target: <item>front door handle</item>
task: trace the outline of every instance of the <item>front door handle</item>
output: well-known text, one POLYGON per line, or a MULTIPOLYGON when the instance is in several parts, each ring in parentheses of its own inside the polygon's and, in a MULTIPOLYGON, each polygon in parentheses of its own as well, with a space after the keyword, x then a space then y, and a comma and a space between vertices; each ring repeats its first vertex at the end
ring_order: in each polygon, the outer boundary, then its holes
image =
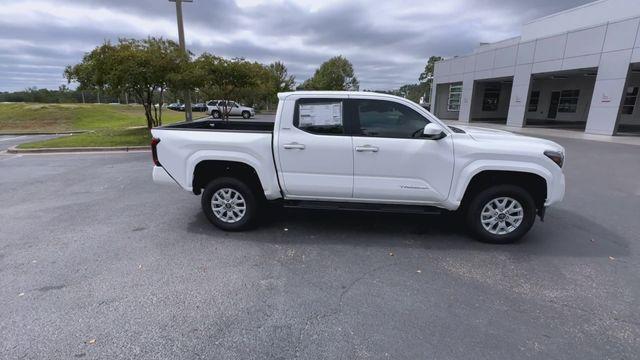
POLYGON ((375 146, 367 145, 363 145, 365 146, 356 146, 355 149, 356 151, 361 152, 378 152, 379 150, 379 148, 375 146))
POLYGON ((283 147, 285 149, 291 149, 304 150, 305 148, 305 146, 306 145, 297 143, 293 142, 295 143, 284 144, 283 147))

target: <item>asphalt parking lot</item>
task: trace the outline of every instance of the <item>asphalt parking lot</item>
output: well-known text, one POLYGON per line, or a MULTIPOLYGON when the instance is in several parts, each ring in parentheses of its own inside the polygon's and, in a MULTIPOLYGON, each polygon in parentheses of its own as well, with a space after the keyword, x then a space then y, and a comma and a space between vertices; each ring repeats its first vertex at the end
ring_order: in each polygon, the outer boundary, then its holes
POLYGON ((545 223, 538 222, 522 243, 504 246, 481 244, 469 239, 453 217, 320 212, 284 210, 273 213, 258 230, 245 233, 226 233, 212 227, 201 213, 199 198, 175 188, 152 184, 150 154, 0 155, 0 354, 0 358, 265 359, 637 359, 640 349, 640 147, 571 139, 553 139, 568 149, 566 201, 548 211, 545 223))

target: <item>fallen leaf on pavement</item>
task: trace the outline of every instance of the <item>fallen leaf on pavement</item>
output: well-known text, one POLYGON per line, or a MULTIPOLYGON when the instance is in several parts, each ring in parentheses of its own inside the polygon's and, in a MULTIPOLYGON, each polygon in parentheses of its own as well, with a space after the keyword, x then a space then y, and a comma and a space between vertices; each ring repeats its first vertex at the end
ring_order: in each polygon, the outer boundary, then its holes
POLYGON ((85 342, 88 344, 95 344, 96 340, 97 339, 91 339, 85 342))

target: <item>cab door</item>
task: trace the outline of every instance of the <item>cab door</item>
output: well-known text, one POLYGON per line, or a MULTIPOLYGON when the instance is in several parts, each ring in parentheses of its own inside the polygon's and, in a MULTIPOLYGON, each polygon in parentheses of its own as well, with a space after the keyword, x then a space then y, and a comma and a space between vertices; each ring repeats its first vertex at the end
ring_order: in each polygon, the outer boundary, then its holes
POLYGON ((404 104, 395 101, 363 98, 350 100, 355 117, 353 142, 354 146, 354 199, 365 201, 381 201, 397 203, 415 203, 426 204, 439 202, 446 199, 450 189, 454 165, 452 140, 449 135, 436 140, 423 137, 423 128, 431 121, 415 110, 404 104))
POLYGON ((286 100, 276 141, 277 145, 279 173, 286 198, 295 199, 335 200, 340 199, 351 199, 353 191, 353 146, 345 117, 345 100, 341 98, 310 98, 286 100))

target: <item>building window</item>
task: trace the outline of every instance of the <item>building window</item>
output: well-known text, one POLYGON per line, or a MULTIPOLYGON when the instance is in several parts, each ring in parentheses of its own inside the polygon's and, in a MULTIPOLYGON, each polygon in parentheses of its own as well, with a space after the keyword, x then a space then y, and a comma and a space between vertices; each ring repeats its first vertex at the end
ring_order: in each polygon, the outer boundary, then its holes
POLYGON ((449 89, 448 108, 447 110, 451 112, 456 112, 460 110, 460 106, 462 93, 462 85, 460 84, 451 84, 449 89))
POLYGON ((622 114, 633 114, 634 109, 636 102, 639 89, 638 87, 628 87, 626 90, 625 96, 622 108, 622 114))
POLYGON ((498 110, 499 99, 500 95, 500 84, 490 84, 485 87, 482 105, 482 111, 487 111, 492 112, 498 110))
POLYGON ((561 113, 574 113, 577 111, 577 107, 580 91, 581 90, 562 90, 560 96, 559 103, 557 111, 561 113))
POLYGON ((535 112, 538 110, 538 106, 540 97, 540 91, 532 91, 531 93, 529 102, 528 107, 528 112, 535 112))

